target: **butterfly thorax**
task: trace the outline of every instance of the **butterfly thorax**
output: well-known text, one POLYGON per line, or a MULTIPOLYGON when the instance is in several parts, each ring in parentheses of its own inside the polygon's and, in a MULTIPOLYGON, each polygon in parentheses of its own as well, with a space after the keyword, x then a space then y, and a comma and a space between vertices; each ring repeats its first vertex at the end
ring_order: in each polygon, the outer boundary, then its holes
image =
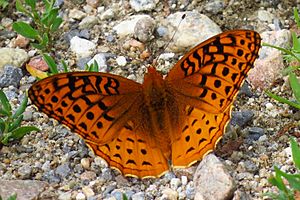
POLYGON ((145 102, 144 109, 147 110, 145 118, 146 122, 151 130, 149 131, 152 135, 155 141, 166 155, 168 158, 170 155, 172 141, 172 137, 174 137, 174 132, 178 124, 178 107, 176 106, 175 99, 167 93, 167 88, 166 83, 163 78, 161 74, 153 67, 148 67, 148 73, 144 76, 143 91, 145 102))

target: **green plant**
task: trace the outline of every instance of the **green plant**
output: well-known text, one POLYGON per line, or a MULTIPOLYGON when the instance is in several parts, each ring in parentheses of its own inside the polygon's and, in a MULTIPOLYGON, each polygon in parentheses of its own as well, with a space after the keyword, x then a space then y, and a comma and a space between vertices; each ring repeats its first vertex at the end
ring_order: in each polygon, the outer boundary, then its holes
POLYGON ((8 5, 9 4, 7 0, 0 0, 0 6, 3 11, 8 5))
MULTIPOLYGON (((283 172, 279 168, 275 166, 274 168, 275 172, 275 176, 270 176, 269 181, 272 185, 277 187, 279 191, 279 193, 267 193, 264 195, 271 197, 272 199, 285 200, 296 200, 295 196, 300 193, 300 173, 291 174, 283 172), (288 186, 285 184, 284 179, 288 182, 288 186)), ((300 169, 300 148, 295 139, 294 138, 290 138, 290 144, 292 151, 292 155, 293 161, 299 173, 300 169)))
POLYGON ((25 2, 20 0, 16 0, 16 7, 18 11, 24 14, 32 19, 34 27, 22 21, 17 22, 13 23, 13 29, 18 33, 25 37, 30 39, 35 42, 30 44, 35 48, 40 50, 43 52, 50 52, 51 48, 53 45, 53 35, 58 29, 62 22, 62 18, 58 16, 59 8, 54 7, 55 0, 43 0, 43 5, 44 3, 45 8, 44 12, 39 12, 40 9, 37 8, 37 0, 25 0, 25 2))
POLYGON ((7 145, 10 141, 20 139, 26 134, 32 131, 39 131, 39 129, 33 126, 21 126, 21 123, 23 119, 23 112, 24 112, 27 105, 28 100, 28 96, 25 96, 19 108, 13 113, 12 110, 11 106, 5 94, 1 89, 0 92, 0 103, 1 101, 0 108, 0 144, 2 144, 7 145))
MULTIPOLYGON (((271 47, 279 50, 285 53, 285 57, 284 58, 290 63, 295 63, 299 64, 295 66, 294 65, 287 67, 283 72, 284 75, 288 75, 289 82, 294 95, 295 99, 294 101, 291 101, 285 98, 278 96, 277 95, 270 92, 271 91, 266 91, 267 94, 272 98, 282 103, 284 103, 294 107, 298 109, 300 109, 300 84, 295 72, 300 69, 299 62, 300 64, 300 37, 299 39, 293 31, 292 34, 292 38, 293 44, 290 50, 265 43, 262 45, 271 47)), ((297 24, 298 28, 300 28, 300 21, 298 12, 296 8, 294 8, 294 17, 297 24)))
MULTIPOLYGON (((13 194, 15 195, 11 195, 11 196, 6 199, 8 200, 17 200, 17 194, 13 194)), ((0 195, 0 200, 2 200, 2 197, 0 195)))

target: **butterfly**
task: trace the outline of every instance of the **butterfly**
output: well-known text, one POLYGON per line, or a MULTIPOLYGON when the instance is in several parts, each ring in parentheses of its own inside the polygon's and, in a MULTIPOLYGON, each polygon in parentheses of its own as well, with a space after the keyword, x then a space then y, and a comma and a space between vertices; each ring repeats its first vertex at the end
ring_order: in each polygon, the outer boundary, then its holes
POLYGON ((107 73, 93 72, 73 72, 57 74, 38 81, 30 87, 28 94, 33 104, 41 111, 65 125, 80 136, 95 154, 105 160, 111 167, 116 169, 126 176, 143 178, 152 177, 159 177, 173 168, 185 168, 191 166, 213 150, 223 134, 226 126, 230 119, 232 105, 238 91, 258 56, 258 52, 261 46, 261 37, 257 32, 249 30, 232 30, 217 35, 199 44, 193 48, 180 59, 164 78, 153 66, 148 67, 142 84, 136 82, 120 76, 107 73))

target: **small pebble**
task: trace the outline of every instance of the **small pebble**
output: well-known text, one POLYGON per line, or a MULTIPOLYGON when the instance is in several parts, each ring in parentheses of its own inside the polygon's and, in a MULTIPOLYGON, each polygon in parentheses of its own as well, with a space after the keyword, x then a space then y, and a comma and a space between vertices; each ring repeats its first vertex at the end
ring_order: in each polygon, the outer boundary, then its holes
POLYGON ((82 158, 80 162, 81 162, 81 166, 85 169, 89 169, 90 167, 90 160, 87 158, 82 158))
POLYGON ((274 105, 271 103, 266 103, 266 109, 270 110, 274 109, 274 105))
POLYGON ((127 63, 126 58, 123 56, 118 56, 116 59, 117 64, 120 66, 125 66, 127 63))
POLYGON ((86 198, 86 196, 81 192, 79 192, 76 196, 76 200, 85 200, 86 198))
POLYGON ((93 196, 96 194, 94 192, 90 187, 86 186, 87 187, 83 187, 82 190, 86 197, 88 198, 93 196))

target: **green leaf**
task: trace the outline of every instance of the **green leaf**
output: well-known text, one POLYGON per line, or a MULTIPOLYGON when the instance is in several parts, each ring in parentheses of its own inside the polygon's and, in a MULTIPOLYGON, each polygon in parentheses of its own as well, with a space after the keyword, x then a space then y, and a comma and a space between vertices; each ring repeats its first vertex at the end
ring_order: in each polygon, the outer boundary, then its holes
POLYGON ((25 110, 27 106, 28 100, 27 94, 26 96, 25 94, 23 101, 22 100, 21 104, 12 117, 14 119, 20 116, 25 110))
POLYGON ((298 56, 293 53, 293 52, 281 47, 275 46, 267 43, 263 43, 262 46, 266 46, 274 48, 279 50, 293 57, 299 62, 300 62, 300 58, 298 58, 298 56))
POLYGON ((3 116, 10 117, 12 113, 7 111, 8 110, 4 110, 4 109, 0 107, 0 117, 2 115, 3 116))
POLYGON ((44 14, 41 20, 43 24, 47 26, 48 27, 50 26, 58 15, 58 8, 54 8, 56 9, 51 9, 50 12, 44 14))
POLYGON ((295 32, 292 32, 293 50, 294 48, 294 50, 299 52, 300 50, 300 41, 299 41, 295 32))
POLYGON ((300 104, 300 84, 298 79, 296 75, 296 74, 291 72, 289 75, 289 81, 294 95, 299 104, 300 104))
MULTIPOLYGON (((3 135, 5 128, 5 123, 3 119, 1 117, 0 119, 0 133, 2 133, 3 135)), ((0 137, 1 139, 1 134, 0 137)))
POLYGON ((94 60, 94 63, 92 67, 92 71, 95 72, 99 72, 99 68, 98 64, 96 60, 94 60))
POLYGON ((52 57, 46 54, 43 54, 43 57, 44 59, 48 65, 50 69, 50 72, 53 74, 57 74, 59 73, 58 70, 57 66, 55 62, 52 57))
POLYGON ((294 15, 295 21, 297 24, 298 28, 300 28, 300 23, 298 11, 296 7, 294 9, 294 15))
POLYGON ((34 10, 36 6, 36 1, 34 0, 25 0, 25 3, 30 6, 32 10, 34 10))
POLYGON ((7 6, 8 4, 9 3, 5 0, 0 0, 0 8, 1 6, 3 11, 7 6))
POLYGON ((45 46, 40 44, 35 43, 31 43, 31 44, 33 47, 42 51, 45 50, 45 46))
POLYGON ((45 50, 47 45, 48 47, 49 38, 47 33, 44 33, 42 39, 41 43, 39 44, 45 47, 45 50))
POLYGON ((28 24, 24 22, 20 22, 22 21, 13 23, 13 26, 12 26, 15 31, 25 37, 31 39, 38 39, 39 34, 37 30, 36 30, 28 24))
POLYGON ((17 11, 24 13, 26 13, 26 10, 22 3, 21 4, 20 0, 16 0, 16 7, 17 11))
POLYGON ((51 26, 50 31, 53 32, 57 30, 62 23, 63 22, 62 18, 58 17, 57 17, 53 22, 51 26))
POLYGON ((12 130, 12 134, 11 137, 15 139, 19 139, 23 137, 26 134, 31 132, 32 131, 40 131, 39 129, 34 126, 22 126, 24 127, 20 127, 16 129, 13 132, 12 130))
POLYGON ((14 130, 21 125, 21 123, 23 119, 23 115, 21 115, 11 123, 9 125, 8 132, 10 132, 14 130))
MULTIPOLYGON (((281 177, 282 176, 279 176, 275 168, 275 176, 269 178, 268 180, 272 185, 276 186, 279 190, 284 191, 286 190, 286 186, 285 186, 281 177)), ((277 170, 279 170, 278 167, 277 170)))
POLYGON ((3 110, 6 114, 7 112, 7 116, 11 116, 11 106, 8 99, 7 98, 5 94, 2 90, 0 90, 0 94, 1 108, 0 106, 1 110, 3 110))
POLYGON ((8 199, 6 200, 17 200, 17 194, 13 194, 12 196, 8 197, 8 199))
POLYGON ((68 72, 68 70, 69 72, 68 67, 64 60, 61 60, 61 63, 63 67, 64 72, 68 72))
POLYGON ((1 138, 1 143, 5 145, 7 145, 9 141, 11 134, 11 132, 4 134, 4 136, 5 137, 1 138))
POLYGON ((293 102, 286 99, 282 97, 276 95, 270 92, 271 91, 266 91, 266 94, 272 98, 282 103, 284 103, 294 107, 298 109, 300 109, 300 104, 298 103, 293 102))
POLYGON ((289 66, 287 67, 282 70, 282 74, 285 76, 289 75, 290 73, 300 68, 300 66, 289 66))
POLYGON ((295 165, 298 169, 299 171, 300 169, 300 148, 298 144, 295 139, 296 138, 290 138, 290 141, 292 153, 293 160, 295 164, 295 165))
POLYGON ((51 1, 47 0, 43 0, 46 10, 46 13, 49 13, 53 7, 55 2, 54 0, 49 0, 51 1))

